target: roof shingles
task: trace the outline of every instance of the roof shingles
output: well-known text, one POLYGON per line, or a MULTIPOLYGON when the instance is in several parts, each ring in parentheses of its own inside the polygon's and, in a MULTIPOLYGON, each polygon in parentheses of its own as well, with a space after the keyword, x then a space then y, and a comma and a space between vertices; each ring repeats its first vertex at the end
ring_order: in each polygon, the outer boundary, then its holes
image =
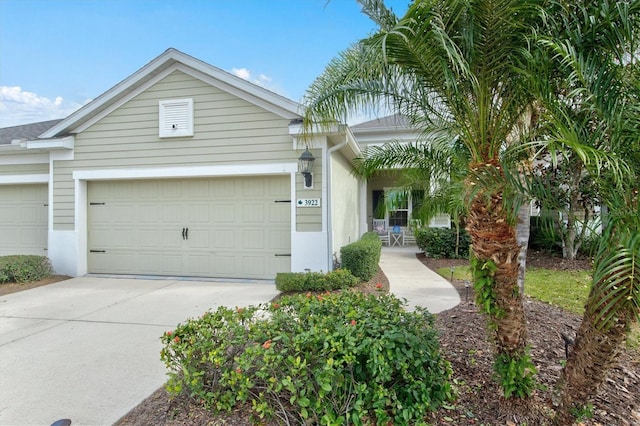
POLYGON ((10 144, 14 140, 33 140, 62 121, 62 119, 55 119, 57 120, 52 120, 41 122, 15 126, 10 127, 0 128, 0 145, 5 144, 10 144))

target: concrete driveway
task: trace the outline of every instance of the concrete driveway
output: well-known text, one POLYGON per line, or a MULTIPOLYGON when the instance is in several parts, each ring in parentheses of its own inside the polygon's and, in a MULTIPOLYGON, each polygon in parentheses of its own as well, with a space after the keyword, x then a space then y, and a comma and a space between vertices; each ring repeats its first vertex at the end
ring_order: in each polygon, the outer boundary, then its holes
POLYGON ((212 282, 83 277, 0 297, 0 425, 48 425, 61 418, 70 418, 74 425, 111 425, 165 382, 166 373, 159 354, 161 347, 159 339, 163 332, 173 329, 177 323, 223 305, 231 307, 253 305, 268 301, 278 293, 273 283, 255 282, 212 282))

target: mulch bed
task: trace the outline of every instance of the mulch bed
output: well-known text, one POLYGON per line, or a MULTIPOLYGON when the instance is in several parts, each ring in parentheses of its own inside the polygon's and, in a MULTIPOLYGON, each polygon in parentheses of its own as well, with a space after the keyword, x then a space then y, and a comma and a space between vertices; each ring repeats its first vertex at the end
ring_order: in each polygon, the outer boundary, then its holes
POLYGON ((57 282, 66 280, 72 278, 65 275, 53 275, 53 276, 37 281, 25 283, 6 283, 0 284, 0 296, 2 296, 13 293, 30 289, 46 285, 52 284, 57 282))
MULTIPOLYGON (((538 369, 537 380, 540 386, 534 398, 535 413, 525 412, 518 415, 519 407, 509 407, 499 395, 499 388, 492 378, 492 348, 487 339, 485 317, 479 313, 474 303, 471 288, 469 299, 465 300, 465 283, 454 279, 453 284, 460 294, 463 302, 454 308, 436 315, 436 325, 439 331, 442 350, 452 365, 459 392, 458 400, 451 409, 443 408, 434 413, 430 420, 433 425, 467 425, 471 424, 512 425, 522 424, 537 425, 547 424, 552 411, 554 395, 554 386, 561 373, 562 364, 565 359, 565 350, 561 332, 574 337, 582 318, 551 305, 526 297, 524 303, 531 354, 538 369)), ((582 425, 628 426, 640 424, 640 353, 626 350, 621 355, 617 366, 611 370, 606 381, 593 402, 593 418, 582 421, 582 425)), ((591 268, 590 260, 566 261, 543 253, 533 252, 527 256, 527 267, 539 267, 564 270, 587 270, 591 268)), ((430 259, 418 254, 419 259, 431 269, 469 264, 467 260, 430 259)))
MULTIPOLYGON (((453 284, 459 292, 463 301, 458 307, 436 314, 436 325, 439 331, 442 350, 452 365, 459 397, 455 403, 432 414, 428 421, 435 425, 547 425, 551 412, 554 385, 560 374, 566 351, 560 332, 573 336, 582 318, 547 304, 525 297, 528 333, 532 356, 538 367, 537 379, 540 386, 533 399, 533 404, 524 409, 502 399, 497 385, 492 379, 492 350, 487 338, 485 318, 479 314, 473 302, 472 289, 466 289, 464 283, 454 280, 453 284)), ((620 357, 618 366, 612 369, 605 384, 594 400, 593 418, 583 421, 582 426, 615 425, 628 426, 640 424, 640 358, 638 353, 625 350, 620 357)), ((181 398, 171 399, 162 387, 118 421, 115 425, 164 425, 168 426, 187 425, 250 425, 248 408, 241 408, 236 412, 215 416, 181 398)), ((557 269, 591 269, 588 259, 569 262, 541 253, 533 252, 528 255, 527 266, 557 269)), ((468 264, 467 260, 430 259, 418 254, 419 259, 430 269, 468 264)), ((388 280, 381 272, 359 290, 367 292, 380 292, 374 285, 380 283, 388 290, 388 280)))

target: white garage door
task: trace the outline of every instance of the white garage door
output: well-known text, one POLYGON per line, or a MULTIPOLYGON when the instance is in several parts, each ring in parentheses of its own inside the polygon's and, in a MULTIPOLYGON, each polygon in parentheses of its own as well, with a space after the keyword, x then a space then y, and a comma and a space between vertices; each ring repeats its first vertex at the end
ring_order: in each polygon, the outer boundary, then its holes
POLYGON ((289 176, 269 177, 245 177, 206 179, 147 180, 127 181, 90 182, 88 188, 88 265, 90 273, 273 279, 277 272, 290 272, 291 215, 289 176))
POLYGON ((37 184, 27 185, 0 185, 0 256, 19 254, 31 254, 47 256, 47 221, 48 209, 47 204, 48 200, 47 185, 37 184))

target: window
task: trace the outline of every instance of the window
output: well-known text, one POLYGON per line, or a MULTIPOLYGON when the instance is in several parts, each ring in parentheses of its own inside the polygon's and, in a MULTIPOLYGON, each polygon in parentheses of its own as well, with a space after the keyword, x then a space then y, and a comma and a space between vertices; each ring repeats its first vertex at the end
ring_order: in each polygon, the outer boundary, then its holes
POLYGON ((176 99, 172 100, 159 101, 159 138, 193 136, 194 132, 193 127, 193 99, 176 99))
POLYGON ((408 224, 410 212, 410 195, 405 192, 396 192, 392 190, 386 192, 385 196, 389 199, 391 207, 388 212, 388 219, 389 227, 397 226, 406 227, 408 224))

